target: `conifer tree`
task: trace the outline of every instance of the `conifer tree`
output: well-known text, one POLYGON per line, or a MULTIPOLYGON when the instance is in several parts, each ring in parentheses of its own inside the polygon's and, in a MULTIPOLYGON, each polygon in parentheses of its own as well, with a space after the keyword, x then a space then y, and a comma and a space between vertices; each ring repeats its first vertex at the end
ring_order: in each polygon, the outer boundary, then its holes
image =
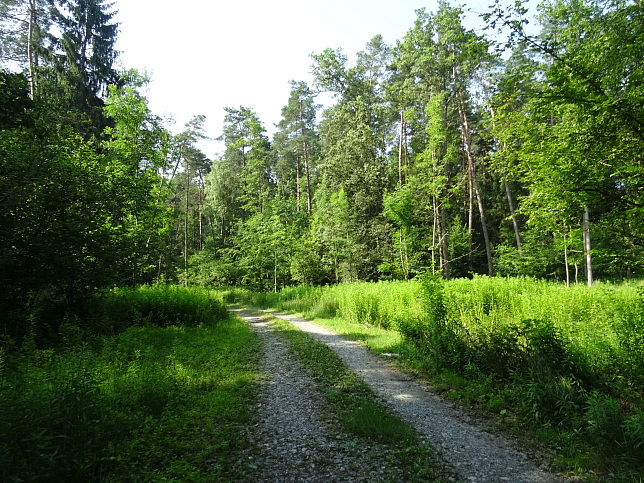
POLYGON ((70 110, 76 114, 75 123, 79 131, 91 136, 98 136, 107 123, 101 111, 109 84, 120 85, 119 75, 114 66, 118 53, 115 49, 118 31, 118 25, 112 21, 116 13, 112 8, 114 4, 101 0, 57 0, 53 12, 53 19, 60 32, 60 37, 49 35, 51 46, 48 55, 51 69, 47 95, 61 103, 63 110, 70 110))

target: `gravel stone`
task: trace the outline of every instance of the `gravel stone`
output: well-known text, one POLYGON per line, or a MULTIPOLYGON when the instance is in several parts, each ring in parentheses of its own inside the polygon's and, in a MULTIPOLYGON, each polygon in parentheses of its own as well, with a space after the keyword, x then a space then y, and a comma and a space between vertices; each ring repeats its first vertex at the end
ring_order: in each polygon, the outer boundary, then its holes
MULTIPOLYGON (((377 445, 365 449, 353 436, 340 432, 338 423, 325 411, 323 399, 317 391, 315 384, 298 363, 288 355, 288 343, 272 330, 267 320, 240 309, 232 309, 249 322, 263 340, 264 348, 261 364, 264 379, 258 407, 260 418, 257 426, 250 428, 248 436, 254 446, 239 464, 241 475, 253 481, 287 481, 310 482, 349 481, 396 481, 395 469, 387 466, 387 447, 377 445)), ((529 459, 527 455, 514 447, 510 439, 487 432, 464 413, 382 359, 371 354, 359 343, 344 339, 331 330, 301 318, 273 312, 276 317, 286 320, 328 346, 344 361, 351 370, 358 374, 387 405, 416 429, 427 444, 440 451, 463 481, 482 482, 552 483, 566 481, 563 477, 552 474, 529 459)))

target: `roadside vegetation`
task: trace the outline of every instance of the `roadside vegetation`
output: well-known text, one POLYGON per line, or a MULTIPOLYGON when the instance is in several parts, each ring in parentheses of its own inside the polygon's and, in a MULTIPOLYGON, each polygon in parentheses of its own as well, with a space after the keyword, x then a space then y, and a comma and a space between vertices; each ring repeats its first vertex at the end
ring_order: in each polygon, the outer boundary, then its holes
POLYGON ((226 300, 301 314, 330 327, 347 337, 361 341, 373 352, 395 354, 400 364, 429 380, 448 397, 489 418, 491 426, 512 432, 531 448, 543 452, 563 468, 591 479, 614 479, 620 481, 638 481, 644 471, 644 339, 644 299, 641 286, 634 283, 617 285, 597 283, 592 287, 577 285, 566 287, 560 284, 527 278, 501 278, 479 277, 446 281, 428 275, 421 281, 342 284, 337 286, 285 288, 278 293, 255 293, 239 289, 228 290, 223 294, 226 300))
MULTIPOLYGON (((39 323, 34 325, 35 333, 21 341, 4 340, 0 350, 0 481, 231 481, 229 457, 247 444, 238 429, 250 419, 249 402, 254 394, 257 371, 258 341, 245 323, 229 316, 220 298, 206 289, 165 287, 121 289, 100 294, 93 301, 94 310, 85 321, 75 316, 61 324, 59 332, 43 340, 39 323)), ((45 307, 33 313, 45 319, 53 314, 45 307)))

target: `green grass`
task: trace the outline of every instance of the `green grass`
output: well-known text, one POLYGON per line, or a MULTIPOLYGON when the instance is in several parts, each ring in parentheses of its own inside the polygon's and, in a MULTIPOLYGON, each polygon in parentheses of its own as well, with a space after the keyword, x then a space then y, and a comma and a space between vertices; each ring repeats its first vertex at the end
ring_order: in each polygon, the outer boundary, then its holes
POLYGON ((348 338, 360 341, 375 353, 396 353, 398 363, 429 381, 448 396, 488 420, 491 425, 514 433, 564 468, 582 475, 618 481, 638 481, 644 470, 644 307, 641 282, 619 284, 597 283, 591 288, 581 285, 566 287, 560 284, 526 278, 500 278, 476 277, 470 280, 358 283, 327 287, 307 287, 287 288, 276 294, 254 294, 247 292, 227 292, 230 299, 278 310, 299 313, 329 327, 348 338))
POLYGON ((385 442, 407 442, 413 440, 413 433, 410 427, 400 423, 402 422, 382 406, 371 401, 365 401, 359 406, 342 411, 341 417, 343 425, 349 432, 378 441, 385 442))
POLYGON ((399 473, 391 477, 396 481, 448 481, 451 473, 444 461, 428 447, 421 444, 415 431, 410 425, 401 420, 382 404, 367 385, 341 361, 335 353, 326 345, 313 339, 302 331, 285 321, 274 318, 272 322, 288 341, 290 349, 306 367, 326 399, 328 406, 337 417, 345 431, 360 438, 368 445, 375 443, 383 444, 389 447, 392 467, 398 468, 399 473))
POLYGON ((42 350, 27 344, 20 349, 8 346, 0 354, 0 481, 234 481, 230 459, 247 444, 240 430, 251 418, 249 404, 255 394, 258 370, 259 341, 245 323, 225 316, 221 299, 217 309, 216 296, 193 290, 144 288, 139 291, 121 291, 96 312, 105 321, 105 307, 119 307, 110 330, 125 323, 123 317, 130 317, 132 326, 114 335, 93 336, 88 342, 72 344, 72 336, 87 335, 94 323, 69 327, 60 347, 42 350), (175 307, 172 303, 172 293, 180 299, 175 307), (195 309, 188 301, 201 305, 195 309))

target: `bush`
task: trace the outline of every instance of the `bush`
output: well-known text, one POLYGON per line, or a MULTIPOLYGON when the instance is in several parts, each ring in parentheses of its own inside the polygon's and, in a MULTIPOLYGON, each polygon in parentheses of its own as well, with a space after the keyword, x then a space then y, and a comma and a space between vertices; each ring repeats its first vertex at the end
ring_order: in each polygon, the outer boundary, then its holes
POLYGON ((108 322, 115 335, 95 336, 90 345, 84 341, 79 319, 70 319, 60 328, 65 346, 54 349, 38 349, 30 338, 19 348, 9 340, 0 345, 0 481, 185 481, 199 478, 210 481, 232 481, 233 475, 222 476, 229 466, 226 459, 245 443, 238 426, 249 419, 248 402, 252 396, 258 350, 256 337, 244 322, 230 319, 225 323, 212 323, 227 315, 220 298, 205 290, 164 287, 113 290, 97 299, 94 329, 106 331, 96 321, 108 322), (212 464, 214 454, 218 463, 212 464))
POLYGON ((116 334, 132 326, 152 325, 162 327, 177 325, 194 326, 226 318, 228 314, 221 295, 213 291, 203 288, 168 286, 143 286, 135 289, 121 288, 112 290, 101 295, 96 301, 96 332, 104 334, 116 334))

